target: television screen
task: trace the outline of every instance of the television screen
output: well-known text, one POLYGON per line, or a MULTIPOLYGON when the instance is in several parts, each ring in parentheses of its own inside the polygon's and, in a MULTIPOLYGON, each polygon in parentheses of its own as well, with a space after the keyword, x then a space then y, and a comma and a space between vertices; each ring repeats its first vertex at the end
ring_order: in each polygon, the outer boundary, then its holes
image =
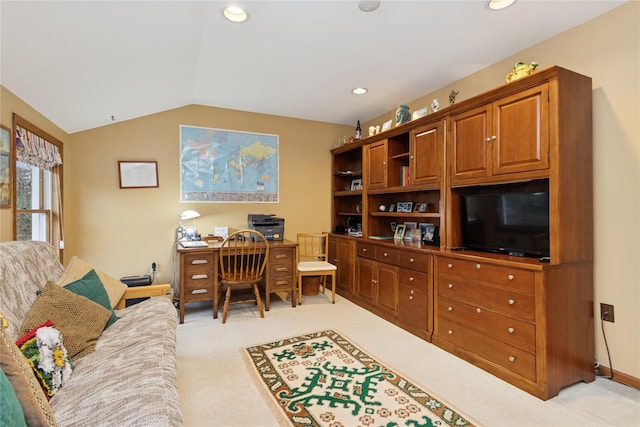
POLYGON ((536 257, 549 256, 549 195, 546 189, 540 190, 515 187, 505 187, 504 189, 480 194, 466 194, 461 196, 461 207, 462 245, 467 248, 504 253, 520 256, 531 256, 536 257))

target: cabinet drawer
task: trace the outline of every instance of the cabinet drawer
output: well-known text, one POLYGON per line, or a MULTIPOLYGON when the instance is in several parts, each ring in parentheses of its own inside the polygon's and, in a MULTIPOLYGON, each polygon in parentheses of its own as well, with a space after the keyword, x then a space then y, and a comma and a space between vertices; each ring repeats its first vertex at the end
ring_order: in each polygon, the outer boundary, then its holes
POLYGON ((388 264, 394 265, 398 265, 399 261, 399 250, 382 246, 375 246, 375 259, 381 262, 388 264))
POLYGON ((427 294, 416 290, 411 287, 400 283, 399 288, 398 313, 398 318, 402 321, 412 326, 422 330, 427 330, 428 326, 428 304, 429 300, 427 294))
POLYGON ((420 271, 427 272, 430 270, 430 256, 426 254, 421 254, 401 251, 399 255, 399 266, 409 268, 420 271))
POLYGON ((292 277, 294 275, 292 266, 288 264, 284 264, 278 265, 269 264, 269 273, 270 277, 282 277, 280 276, 288 277, 292 277))
POLYGON ((424 272, 419 272, 414 270, 400 269, 399 274, 399 283, 414 289, 424 292, 428 292, 429 275, 424 272))
POLYGON ((375 256, 376 246, 371 244, 359 242, 357 244, 357 256, 358 256, 371 259, 375 259, 375 256))
POLYGON ((213 278, 211 275, 201 274, 187 277, 184 284, 184 295, 186 301, 192 301, 201 299, 206 300, 213 299, 214 289, 213 278))
POLYGON ((497 313, 493 311, 470 304, 441 296, 438 299, 438 313, 441 318, 464 325, 481 333, 504 342, 521 348, 531 352, 535 352, 535 326, 530 323, 497 313))
POLYGON ((483 262, 478 262, 448 258, 438 257, 438 270, 439 274, 444 274, 497 284, 533 294, 535 290, 535 274, 533 271, 520 269, 512 267, 500 266, 483 262))
POLYGON ((480 282, 474 281, 452 276, 440 275, 437 282, 437 291, 439 296, 446 296, 475 305, 496 310, 508 314, 530 321, 534 321, 535 317, 535 300, 533 295, 516 292, 510 289, 486 285, 480 282))
POLYGON ((197 269, 214 269, 214 254, 211 252, 196 252, 194 253, 190 253, 184 254, 184 266, 186 271, 197 269))
POLYGON ((452 322, 445 318, 439 316, 439 320, 438 333, 439 337, 452 343, 461 348, 471 352, 475 355, 486 360, 503 367, 511 372, 536 382, 535 354, 531 353, 506 344, 452 322))
POLYGON ((271 276, 269 279, 270 283, 269 284, 269 291, 271 292, 284 291, 288 292, 294 290, 293 284, 295 280, 291 277, 275 277, 271 276))

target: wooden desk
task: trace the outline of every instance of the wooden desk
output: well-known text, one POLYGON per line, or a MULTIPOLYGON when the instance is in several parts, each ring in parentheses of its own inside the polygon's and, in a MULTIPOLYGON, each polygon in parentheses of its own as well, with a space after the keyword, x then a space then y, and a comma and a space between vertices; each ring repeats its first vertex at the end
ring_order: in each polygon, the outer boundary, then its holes
MULTIPOLYGON (((204 301, 213 301, 213 318, 217 319, 219 304, 218 259, 221 242, 210 242, 208 247, 183 249, 178 243, 177 250, 179 257, 179 300, 180 324, 184 323, 184 305, 189 302, 204 301)), ((297 303, 295 262, 296 256, 297 243, 286 240, 281 241, 269 241, 269 258, 263 282, 265 290, 265 308, 267 312, 270 307, 270 293, 281 291, 291 292, 292 307, 296 307, 297 303)))

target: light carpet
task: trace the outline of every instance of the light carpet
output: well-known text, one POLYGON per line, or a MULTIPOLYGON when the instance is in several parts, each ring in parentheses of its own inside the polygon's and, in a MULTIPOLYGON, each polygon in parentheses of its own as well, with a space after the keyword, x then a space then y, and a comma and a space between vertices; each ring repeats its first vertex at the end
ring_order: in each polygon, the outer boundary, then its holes
POLYGON ((336 427, 341 426, 409 426, 422 427, 445 426, 473 426, 467 416, 397 372, 381 363, 340 334, 332 330, 325 330, 247 347, 244 353, 250 369, 268 399, 273 405, 277 417, 295 427, 310 426, 336 427))

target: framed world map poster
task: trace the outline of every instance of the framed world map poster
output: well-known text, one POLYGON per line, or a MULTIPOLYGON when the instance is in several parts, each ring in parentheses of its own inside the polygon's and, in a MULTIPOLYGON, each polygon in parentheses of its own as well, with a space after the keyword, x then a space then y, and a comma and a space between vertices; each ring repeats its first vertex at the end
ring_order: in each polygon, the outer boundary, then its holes
POLYGON ((278 203, 278 182, 279 166, 278 135, 180 125, 180 202, 229 202, 278 203))

